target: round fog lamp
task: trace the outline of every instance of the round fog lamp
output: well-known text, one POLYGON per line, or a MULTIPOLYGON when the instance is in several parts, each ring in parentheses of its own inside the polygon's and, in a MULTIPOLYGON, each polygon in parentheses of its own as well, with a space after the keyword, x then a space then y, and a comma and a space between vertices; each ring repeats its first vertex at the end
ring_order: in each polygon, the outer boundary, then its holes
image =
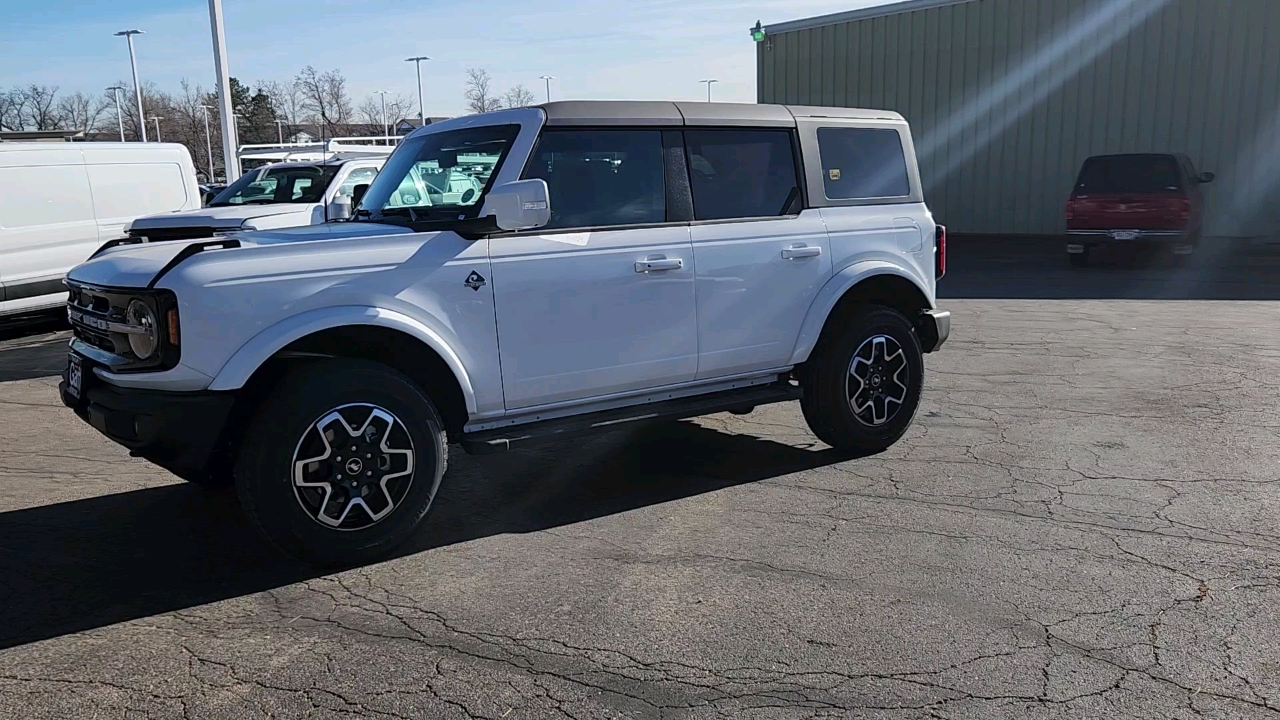
POLYGON ((154 355, 158 346, 158 332, 155 314, 147 304, 139 300, 134 300, 129 303, 126 312, 126 320, 129 325, 145 328, 145 332, 139 333, 135 332, 128 335, 128 341, 132 352, 140 360, 145 360, 154 355))

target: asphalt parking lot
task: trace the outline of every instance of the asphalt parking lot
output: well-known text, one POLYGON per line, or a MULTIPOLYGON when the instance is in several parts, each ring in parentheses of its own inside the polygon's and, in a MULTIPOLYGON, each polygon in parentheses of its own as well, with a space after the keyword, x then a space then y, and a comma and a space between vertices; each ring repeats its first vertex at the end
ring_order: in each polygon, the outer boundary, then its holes
POLYGON ((908 438, 881 456, 847 460, 815 443, 794 403, 478 459, 456 452, 429 530, 399 559, 338 574, 322 575, 275 554, 251 532, 230 495, 191 488, 103 439, 57 404, 56 376, 65 361, 63 332, 10 333, 0 351, 0 718, 694 718, 1247 719, 1280 717, 1280 302, 1280 260, 1274 254, 1218 256, 1190 268, 1113 266, 1071 271, 1057 244, 956 242, 942 293, 954 315, 952 340, 932 357, 922 407, 908 438))

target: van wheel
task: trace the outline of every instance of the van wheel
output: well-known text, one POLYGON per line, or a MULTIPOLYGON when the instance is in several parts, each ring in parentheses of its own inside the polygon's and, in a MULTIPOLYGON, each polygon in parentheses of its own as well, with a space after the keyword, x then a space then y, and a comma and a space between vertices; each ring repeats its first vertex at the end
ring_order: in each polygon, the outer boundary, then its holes
POLYGON ((1077 268, 1089 267, 1089 251, 1087 246, 1084 252, 1076 254, 1068 254, 1069 261, 1071 266, 1077 268))
POLYGON ((235 488, 249 518, 269 540, 289 554, 318 566, 364 564, 384 557, 416 533, 429 512, 447 465, 447 445, 443 422, 432 402, 414 382, 392 368, 370 361, 334 359, 302 365, 289 372, 265 400, 249 427, 235 466, 235 488))
POLYGON ((810 429, 822 441, 840 450, 867 454, 879 452, 893 445, 909 428, 918 406, 923 382, 923 355, 918 337, 912 324, 896 309, 870 305, 832 326, 844 328, 839 334, 823 338, 805 376, 801 407, 810 429))

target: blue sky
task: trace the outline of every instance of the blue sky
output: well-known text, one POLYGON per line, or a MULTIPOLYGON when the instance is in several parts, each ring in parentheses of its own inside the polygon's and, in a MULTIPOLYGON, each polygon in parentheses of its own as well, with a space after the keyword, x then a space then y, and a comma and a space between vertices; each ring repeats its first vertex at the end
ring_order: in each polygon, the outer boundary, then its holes
MULTIPOLYGON (((356 104, 371 91, 384 90, 417 96, 413 67, 402 58, 425 53, 434 59, 423 67, 428 114, 450 115, 462 112, 463 73, 468 66, 488 69, 499 92, 521 82, 542 98, 542 74, 554 75, 553 99, 704 99, 703 78, 717 77, 716 100, 752 102, 755 98, 754 47, 746 31, 758 19, 766 24, 878 4, 885 0, 542 0, 478 0, 446 2, 439 0, 223 0, 231 75, 247 81, 291 79, 304 65, 344 71, 356 104)), ((93 92, 130 76, 125 39, 111 36, 114 31, 134 27, 147 32, 136 39, 140 76, 166 89, 175 89, 183 77, 209 88, 213 83, 211 41, 206 0, 20 1, 0 2, 0 88, 34 82, 93 92)))

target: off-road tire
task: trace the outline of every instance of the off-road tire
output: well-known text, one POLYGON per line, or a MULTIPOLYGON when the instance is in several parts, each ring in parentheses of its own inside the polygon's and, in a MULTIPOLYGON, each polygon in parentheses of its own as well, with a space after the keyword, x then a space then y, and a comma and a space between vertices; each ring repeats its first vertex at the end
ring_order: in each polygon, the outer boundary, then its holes
MULTIPOLYGON (((919 338, 911 322, 897 310, 883 306, 869 305, 843 312, 832 319, 802 374, 803 394, 801 405, 804 416, 811 430, 819 439, 838 450, 858 454, 872 454, 885 450, 896 442, 909 428, 918 407, 923 381, 923 355, 919 338), (901 402, 884 402, 884 407, 894 406, 892 414, 884 413, 884 422, 868 424, 865 408, 861 420, 850 395, 856 381, 861 388, 869 387, 867 380, 855 380, 852 376, 855 353, 878 352, 876 338, 885 338, 880 347, 900 350, 906 375, 903 391, 893 378, 898 375, 889 375, 888 380, 901 395, 901 402)), ((865 362, 859 362, 859 373, 863 373, 871 367, 865 362)), ((871 415, 878 410, 872 402, 871 415)), ((898 368, 896 359, 891 370, 898 368)), ((887 371, 877 374, 884 378, 887 371)))
POLYGON ((285 552, 316 566, 348 566, 381 560, 414 535, 426 519, 447 466, 447 445, 444 423, 430 398, 413 382, 393 368, 363 360, 333 359, 306 363, 290 370, 259 406, 240 447, 234 471, 237 494, 249 519, 270 541, 285 552), (348 490, 341 474, 356 457, 344 459, 336 451, 361 442, 358 460, 372 463, 355 471, 363 483, 360 490, 348 490), (318 462, 300 462, 316 455, 303 447, 319 444, 328 449, 330 456, 318 462), (342 529, 324 524, 318 516, 332 522, 339 506, 348 509, 342 529), (391 444, 396 446, 376 458, 366 460, 365 449, 375 453, 391 444), (342 425, 331 419, 323 428, 321 423, 338 411, 345 413, 342 425), (362 509, 354 493, 374 492, 362 509), (413 462, 410 470, 392 481, 386 480, 413 462), (303 484, 318 478, 329 483, 323 487, 303 484), (372 435, 343 434, 362 427, 372 435), (373 515, 389 507, 386 515, 375 521, 373 515), (404 488, 398 500, 391 499, 404 488))

